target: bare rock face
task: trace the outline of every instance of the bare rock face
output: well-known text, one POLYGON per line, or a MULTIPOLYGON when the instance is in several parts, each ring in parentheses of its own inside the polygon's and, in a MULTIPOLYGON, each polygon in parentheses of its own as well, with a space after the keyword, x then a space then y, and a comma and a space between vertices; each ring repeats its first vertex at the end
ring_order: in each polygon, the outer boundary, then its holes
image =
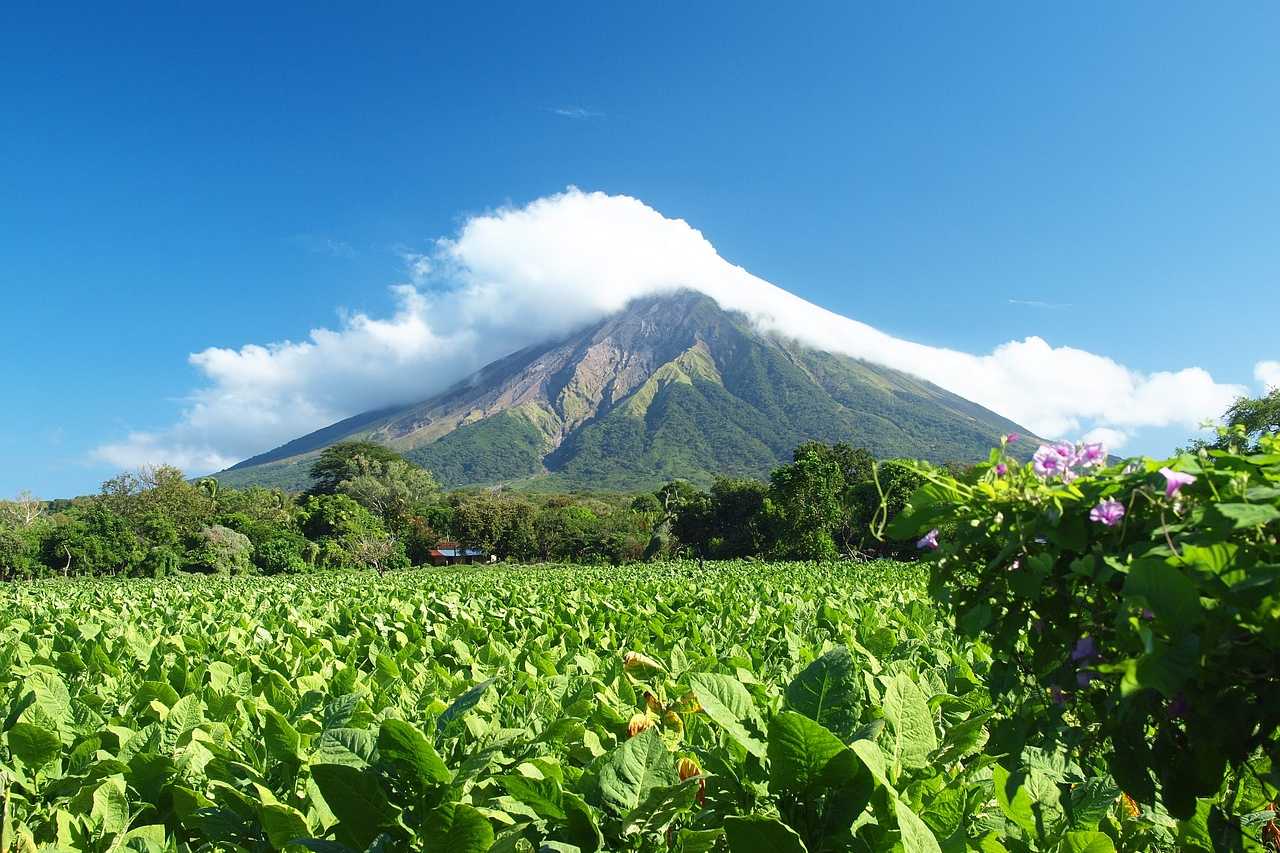
POLYGON ((880 456, 909 456, 943 461, 980 459, 1004 431, 1028 432, 983 408, 915 377, 843 356, 808 349, 795 342, 758 332, 744 316, 722 310, 711 298, 687 290, 634 301, 623 310, 565 338, 522 350, 490 364, 441 394, 412 405, 355 416, 246 461, 219 475, 226 482, 304 488, 309 457, 333 442, 358 438, 387 444, 432 471, 447 485, 530 482, 551 478, 543 487, 646 488, 677 476, 705 483, 717 474, 763 476, 804 440, 842 441, 863 446, 880 456))

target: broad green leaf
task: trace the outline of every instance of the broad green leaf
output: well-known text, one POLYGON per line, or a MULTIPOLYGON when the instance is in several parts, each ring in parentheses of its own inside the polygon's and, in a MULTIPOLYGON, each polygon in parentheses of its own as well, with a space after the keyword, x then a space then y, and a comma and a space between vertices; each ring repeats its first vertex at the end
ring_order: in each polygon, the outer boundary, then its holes
POLYGON ((452 722, 460 718, 477 705, 483 696, 494 683, 494 679, 488 679, 472 687, 456 698, 440 715, 437 720, 437 729, 443 732, 452 722))
POLYGON ((1031 796, 1023 784, 1024 778, 1021 774, 1014 775, 999 764, 992 766, 994 791, 998 805, 1007 818, 1016 824, 1025 832, 1034 836, 1036 829, 1036 817, 1033 809, 1031 796))
POLYGON ((724 833, 730 853, 806 853, 807 849, 799 835, 792 829, 775 818, 752 815, 752 816, 728 816, 724 822, 724 833))
POLYGON ((1142 597, 1157 617, 1180 629, 1193 627, 1199 620, 1202 610, 1195 584, 1179 568, 1169 565, 1163 560, 1148 558, 1137 561, 1132 567, 1126 580, 1124 590, 1126 595, 1142 597))
POLYGON ((679 780, 671 754, 655 728, 649 728, 624 742, 604 759, 599 776, 600 788, 605 804, 619 816, 628 814, 638 807, 653 789, 676 784, 679 780))
POLYGON ((724 834, 724 829, 700 830, 693 830, 682 827, 676 835, 674 853, 712 853, 716 848, 720 839, 724 834))
POLYGON ((313 764, 343 764, 360 768, 366 767, 372 759, 376 748, 376 743, 373 733, 365 729, 336 728, 327 730, 322 734, 311 760, 313 764))
POLYGON ((854 752, 871 774, 873 778, 879 785, 892 791, 893 787, 888 778, 883 751, 874 741, 866 740, 856 740, 849 746, 850 750, 854 752))
POLYGON ((821 780, 828 765, 847 748, 830 732, 818 723, 803 715, 792 711, 783 711, 772 719, 769 729, 767 754, 770 762, 770 790, 776 792, 803 792, 821 780))
POLYGON ((304 816, 294 808, 280 803, 262 805, 259 810, 259 819, 273 847, 280 851, 289 843, 312 835, 304 816))
POLYGON ((894 806, 904 853, 942 853, 936 838, 926 824, 907 805, 903 800, 899 799, 894 806))
POLYGON ((786 698, 788 707, 821 724, 843 741, 851 740, 858 727, 862 694, 861 679, 853 656, 847 647, 840 646, 819 657, 797 675, 787 687, 786 698))
POLYGON ((311 766, 311 773, 329 809, 340 821, 340 839, 346 839, 359 848, 367 847, 384 827, 393 826, 401 810, 389 802, 376 776, 371 773, 347 765, 333 764, 320 764, 311 766))
POLYGON ((472 806, 459 803, 445 803, 435 809, 424 823, 421 835, 428 851, 448 851, 452 853, 487 853, 494 841, 494 832, 488 820, 472 806))
POLYGON ((278 761, 292 762, 297 760, 299 756, 300 736, 294 727, 279 713, 268 708, 265 712, 263 729, 264 733, 264 742, 267 748, 268 754, 278 761))
POLYGON ((624 834, 640 833, 645 834, 661 832, 680 814, 692 807, 697 797, 700 779, 692 778, 670 786, 652 788, 641 802, 624 819, 624 834))
POLYGON ((1225 503, 1217 503, 1212 506, 1217 514, 1223 517, 1236 529, 1251 528, 1271 523, 1280 518, 1280 510, 1269 504, 1225 503))
POLYGON ((378 753, 382 760, 391 764, 423 788, 449 784, 452 780, 452 775, 434 748, 419 729, 406 722, 394 719, 382 720, 377 741, 378 753))
POLYGON ((93 791, 91 815, 102 832, 108 835, 112 835, 123 832, 128 826, 130 815, 123 776, 116 775, 107 779, 93 791))
POLYGON ((690 678, 691 689, 705 713, 751 754, 762 757, 765 751, 763 744, 749 734, 742 723, 752 715, 754 708, 751 696, 740 682, 731 676, 709 673, 694 673, 690 678))
POLYGON ((926 697, 914 680, 899 672, 890 682, 886 689, 882 704, 890 729, 890 752, 895 766, 913 769, 929 766, 929 756, 938 746, 933 717, 926 697))
POLYGON ((559 822, 566 821, 568 816, 564 807, 561 785, 553 779, 535 779, 519 775, 506 775, 496 779, 511 797, 528 806, 540 817, 559 822))
POLYGON ((1067 832, 1057 849, 1057 853, 1116 853, 1116 849, 1111 838, 1102 832, 1090 831, 1086 832, 1067 832))
POLYGON ((10 750, 27 767, 33 770, 38 770, 53 762, 62 752, 63 744, 58 734, 42 727, 29 723, 21 722, 14 725, 7 733, 6 737, 10 750))

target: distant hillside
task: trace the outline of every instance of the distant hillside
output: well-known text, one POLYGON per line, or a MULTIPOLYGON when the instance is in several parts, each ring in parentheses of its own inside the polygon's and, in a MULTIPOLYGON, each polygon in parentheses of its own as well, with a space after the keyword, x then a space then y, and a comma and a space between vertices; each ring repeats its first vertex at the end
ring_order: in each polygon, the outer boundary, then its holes
POLYGON ((371 440, 390 446, 431 471, 447 486, 505 483, 532 489, 646 489, 678 477, 705 484, 718 474, 764 476, 804 440, 841 441, 866 448, 880 458, 903 456, 942 461, 982 459, 1003 433, 1028 431, 980 406, 907 374, 760 333, 741 315, 725 311, 707 296, 683 291, 634 301, 622 311, 560 341, 525 349, 492 363, 444 393, 418 403, 362 414, 339 422, 247 460, 217 475, 226 484, 306 488, 311 458, 327 445, 346 439, 371 440))

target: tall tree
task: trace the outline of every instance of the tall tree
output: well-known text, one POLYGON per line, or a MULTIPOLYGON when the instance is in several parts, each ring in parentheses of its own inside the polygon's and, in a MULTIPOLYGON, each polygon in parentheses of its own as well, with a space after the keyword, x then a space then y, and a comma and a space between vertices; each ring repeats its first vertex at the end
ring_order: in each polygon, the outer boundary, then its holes
POLYGON ((353 460, 360 457, 369 462, 389 462, 398 460, 403 461, 403 457, 391 449, 372 442, 354 441, 347 441, 338 443, 324 449, 311 467, 310 474, 313 482, 311 494, 331 494, 337 491, 338 485, 344 480, 360 472, 358 467, 353 465, 353 460))

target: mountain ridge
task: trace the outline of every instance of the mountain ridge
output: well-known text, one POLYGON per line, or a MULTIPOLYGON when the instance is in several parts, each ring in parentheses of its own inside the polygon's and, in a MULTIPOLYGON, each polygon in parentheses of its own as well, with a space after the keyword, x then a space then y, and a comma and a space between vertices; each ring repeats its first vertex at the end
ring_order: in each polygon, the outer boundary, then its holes
POLYGON ((214 476, 234 485, 265 484, 304 489, 310 456, 338 440, 362 439, 385 444, 432 471, 447 486, 515 484, 528 488, 639 490, 678 477, 704 484, 717 475, 763 476, 804 440, 841 441, 863 446, 879 457, 909 456, 942 462, 982 458, 1003 432, 1028 432, 995 413, 916 377, 871 363, 806 347, 791 339, 758 331, 744 315, 724 310, 710 296, 684 290, 635 300, 618 312, 559 339, 523 349, 494 361, 442 392, 418 402, 355 415, 246 460, 214 476))

